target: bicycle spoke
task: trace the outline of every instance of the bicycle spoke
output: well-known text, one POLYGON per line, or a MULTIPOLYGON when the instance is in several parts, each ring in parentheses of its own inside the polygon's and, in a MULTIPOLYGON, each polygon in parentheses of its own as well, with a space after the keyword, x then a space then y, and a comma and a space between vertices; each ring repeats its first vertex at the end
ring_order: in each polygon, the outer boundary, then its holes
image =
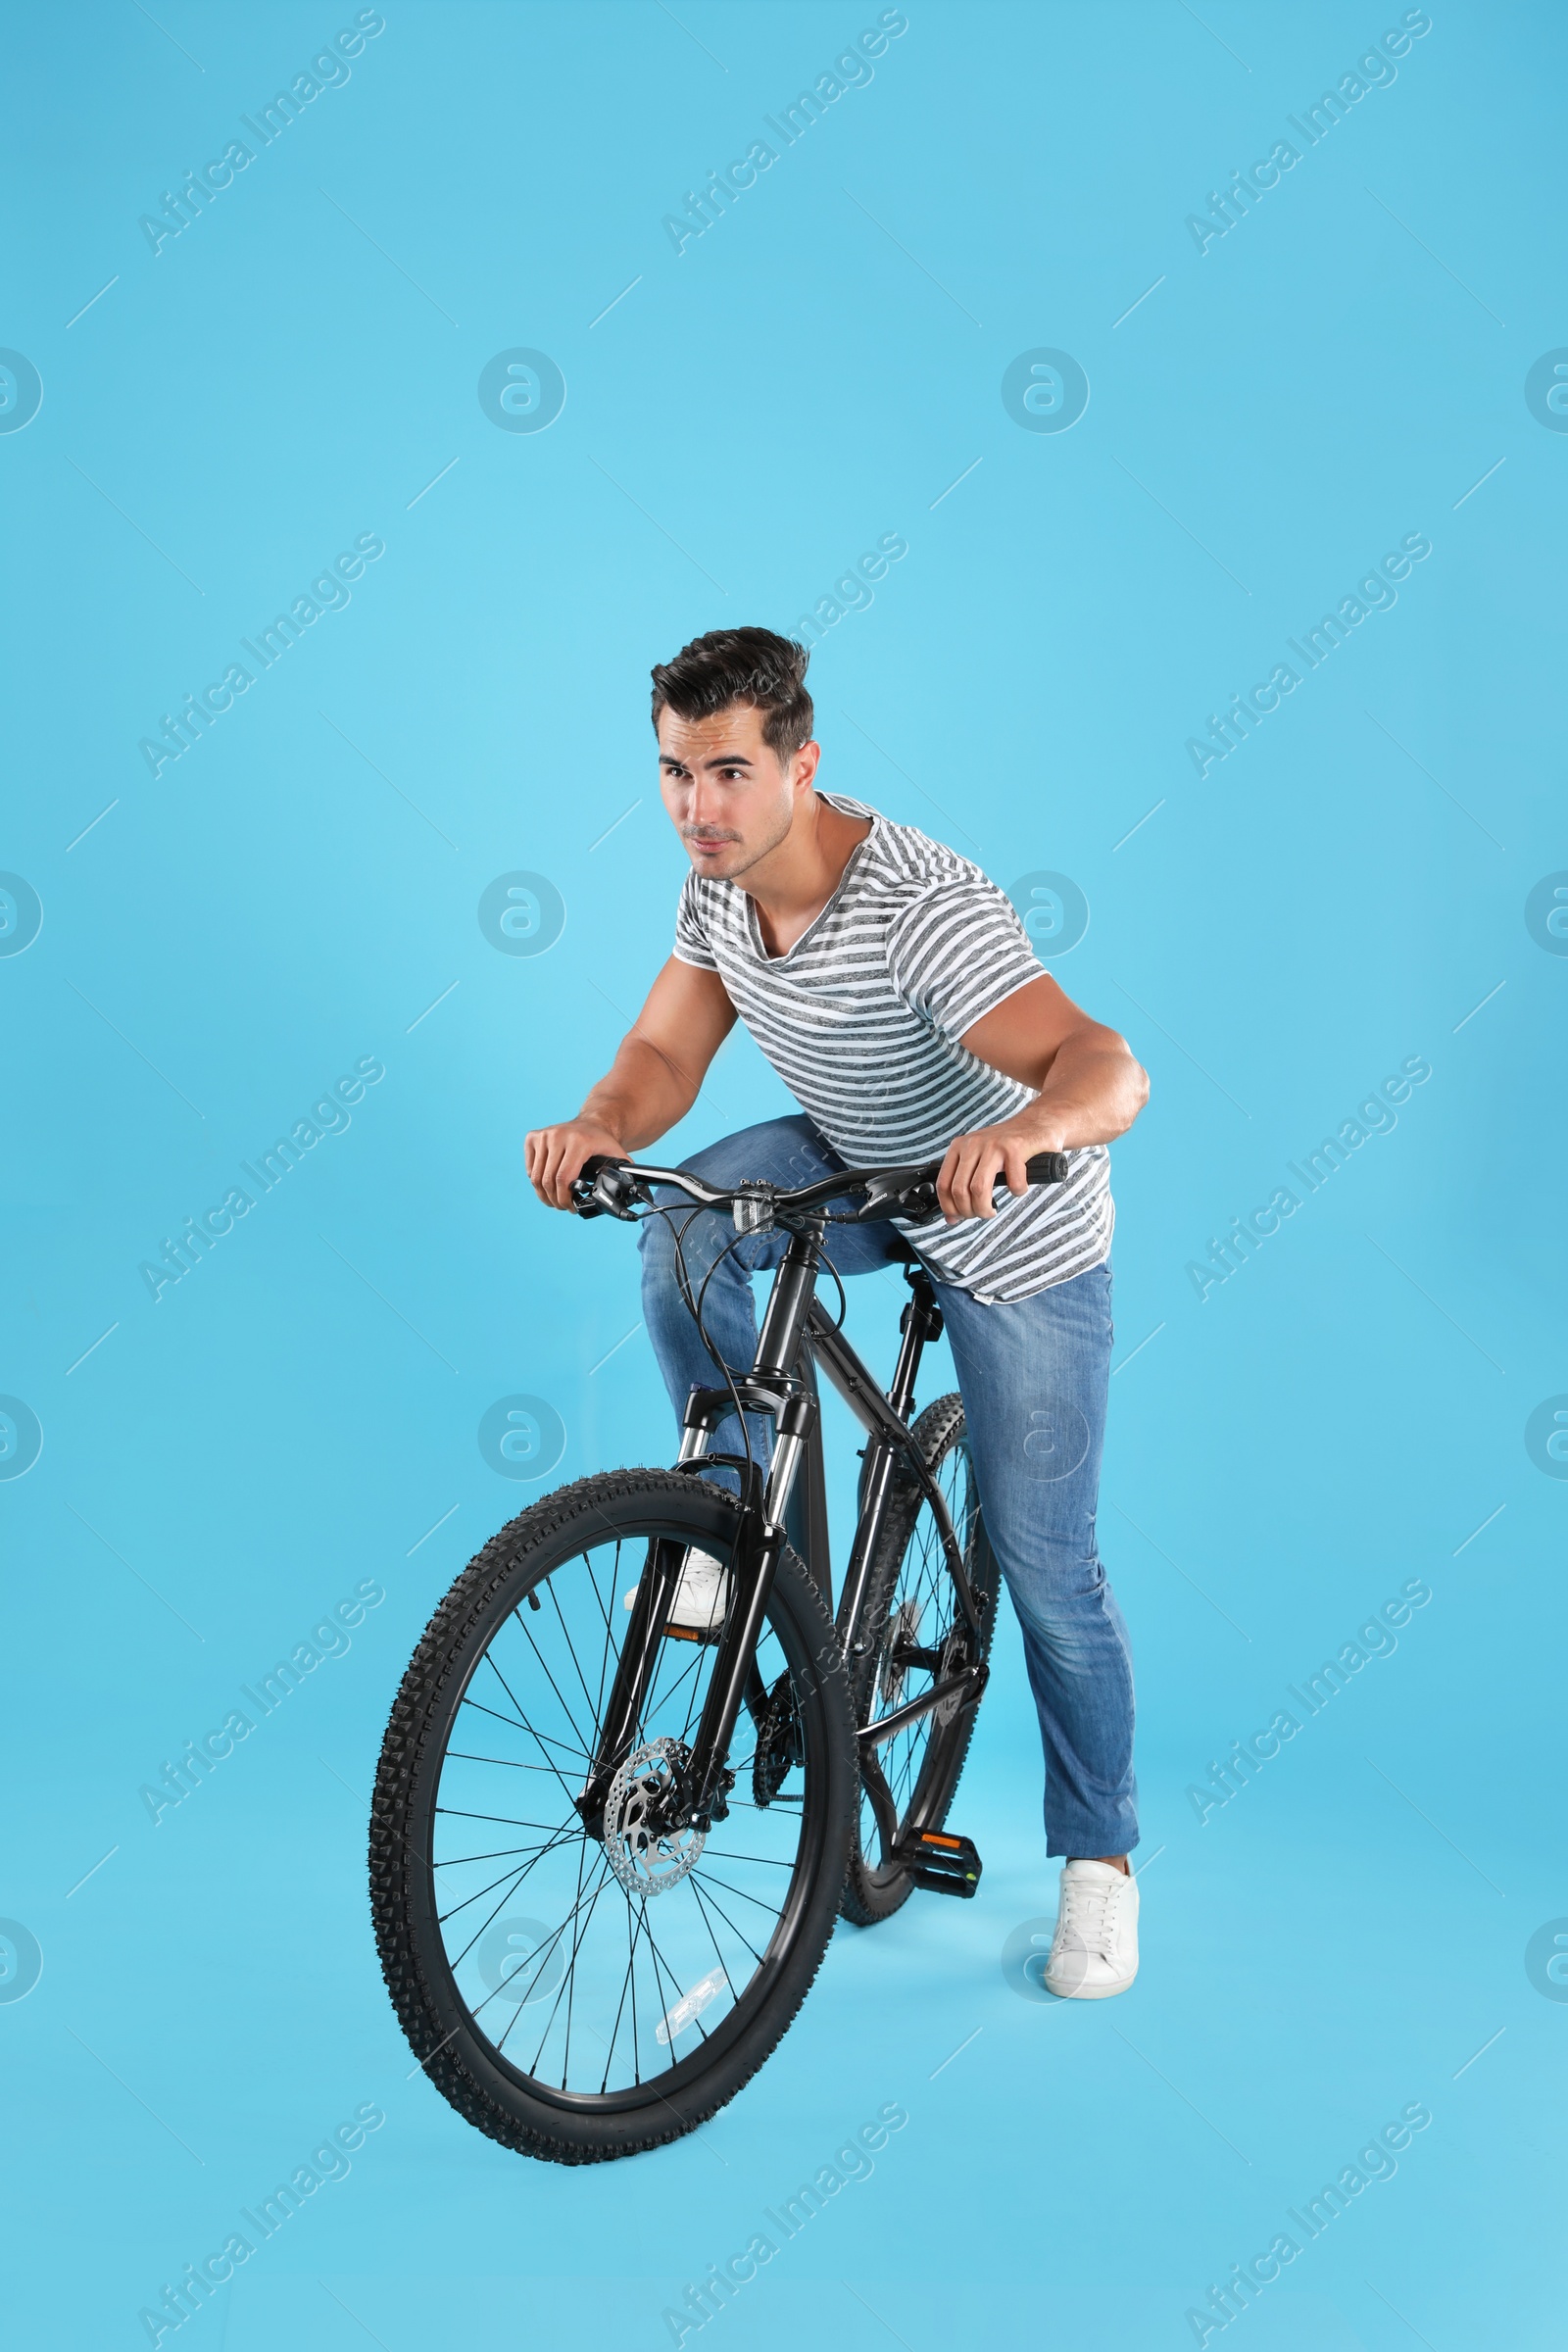
MULTIPOLYGON (((706 1651, 700 1650, 691 1658, 672 1684, 660 1688, 658 1679, 663 1668, 668 1646, 666 1642, 662 1645, 661 1655, 645 1706, 645 1713, 651 1716, 660 1709, 668 1707, 688 1678, 692 1678, 694 1688, 706 1651)), ((688 1716, 688 1729, 691 1719, 690 1710, 688 1716)))
POLYGON ((536 1772, 559 1780, 561 1776, 558 1768, 552 1763, 537 1764, 524 1761, 513 1763, 512 1769, 536 1772))
POLYGON ((782 1858, 734 1853, 724 1850, 721 1857, 727 1865, 734 1862, 756 1863, 770 1867, 778 1867, 793 1870, 796 1866, 794 1860, 786 1860, 782 1858))
MULTIPOLYGON (((529 2068, 530 2073, 536 2070, 559 2009, 562 1993, 569 1980, 569 1966, 564 1975, 542 2032, 538 2048, 529 2068)), ((577 1875, 577 1899, 566 1919, 557 1931, 554 1942, 559 1942, 568 1926, 573 1925, 579 1918, 585 1898, 582 1887, 583 1872, 586 1855, 586 1845, 579 1855, 577 1875)), ((504 2032, 498 2049, 504 2048, 506 2037, 522 2014, 520 2004, 511 2024, 504 2032)), ((541 1969, 536 1969, 535 1976, 531 1982, 537 1983, 541 1969)))
MULTIPOLYGON (((536 1851, 536 1847, 516 1847, 508 1849, 493 1849, 475 1854, 448 1857, 434 1861, 432 1867, 436 1869, 453 1868, 515 1854, 536 1851)), ((547 1825, 524 1824, 524 1826, 543 1828, 547 1825)))
POLYGON ((715 1959, 722 1971, 725 1966, 723 1954, 713 1934, 701 1888, 694 1884, 693 1892, 704 1920, 715 1959))
MULTIPOLYGON (((661 1949, 648 1922, 645 1903, 643 1924, 654 1968, 656 1987, 662 2006, 662 2022, 667 2023, 680 1998, 678 1973, 661 1949), (675 1988, 672 1998, 663 1982, 667 1978, 670 1986, 675 1988)), ((707 2035, 698 2019, 694 2019, 703 2034, 706 2040, 707 2035)), ((674 2036, 671 2033, 670 2045, 672 2052, 674 2036)))
MULTIPOLYGON (((569 1799, 573 1792, 552 1757, 547 1752, 549 1744, 564 1744, 557 1741, 547 1741, 546 1737, 538 1732, 532 1724, 524 1721, 524 1728, 546 1753, 545 1758, 569 1799)), ((515 1707, 517 1703, 491 1651, 487 1648, 486 1659, 515 1707)), ((579 1748, 578 1752, 585 1765, 589 1759, 579 1748)), ((522 1711, 518 1708, 519 1717, 522 1711)))
POLYGON ((648 1907, 644 1901, 640 1925, 642 1933, 646 1937, 654 1974, 656 1994, 661 2004, 662 2017, 666 2021, 679 1996, 672 1997, 665 1987, 663 1978, 667 1974, 672 1984, 678 1982, 666 1963, 662 1970, 660 1949, 647 1917, 648 1907))
POLYGON ((572 1950, 564 1981, 568 1992, 564 2049, 563 2059, 562 2088, 565 2088, 569 2069, 571 2034, 576 1984, 575 1961, 599 1901, 612 1876, 607 1866, 593 1891, 587 1914, 581 1923, 574 1937, 572 1950))
MULTIPOLYGON (((583 1931, 600 1903, 600 1896, 604 1891, 604 1880, 600 1880, 592 1894, 592 1902, 588 1907, 588 1919, 578 1918, 578 1922, 571 1932, 571 1956, 555 1998, 555 2005, 550 2013, 550 2025, 546 2025, 546 2035, 555 2021, 555 2013, 562 2003, 562 1991, 566 1995, 566 2055, 562 2060, 562 2092, 566 2088, 566 2074, 571 2066, 571 1994, 576 1991, 576 1958, 583 1942, 583 1931)), ((583 1882, 583 1864, 588 1858, 588 1846, 583 1846, 583 1852, 578 1860, 578 1889, 583 1882)), ((578 1916, 584 1908, 578 1895, 578 1916)), ((542 2040, 538 2046, 542 2052, 545 2045, 542 2040)))
POLYGON ((504 1826, 539 1826, 520 1821, 515 1817, 481 1813, 438 1805, 435 1809, 436 1814, 449 1817, 488 1821, 504 1826))
MULTIPOLYGON (((523 1634, 545 1673, 566 1719, 575 1734, 578 1728, 573 1715, 541 1653, 530 1630, 522 1620, 517 1610, 514 1609, 511 1615, 523 1634)), ((591 1752, 582 1742, 579 1733, 579 1747, 585 1755, 591 1752)), ((568 1647, 575 1667, 575 1651, 571 1647, 568 1637, 568 1647)))
MULTIPOLYGON (((709 1898, 719 1915, 750 1952, 758 1964, 761 1965, 761 1957, 738 1924, 731 1920, 716 1896, 711 1893, 711 1886, 714 1883, 710 1874, 702 1874, 705 1883, 710 1888, 709 1898)), ((726 1891, 737 1892, 741 1890, 726 1887, 726 1891)), ((722 1885, 726 1884, 720 1881, 715 1883, 722 1885)))
MULTIPOLYGON (((494 1921, 505 1907, 512 1889, 509 1886, 508 1893, 503 1895, 488 1917, 480 1925, 462 1951, 453 1956, 452 1964, 455 1968, 464 1960, 485 1931, 494 1921)), ((521 1873, 514 1875, 520 1877, 521 1873)))
MULTIPOLYGON (((537 1984, 539 1977, 543 1972, 561 1939, 570 1926, 580 1907, 580 1900, 562 1922, 546 1943, 540 1945, 530 1957, 536 1964, 533 1975, 529 1982, 530 1985, 537 1984)), ((489 1998, 500 1998, 503 1990, 509 1990, 511 1986, 498 1986, 489 1998)), ((520 1969, 514 1973, 514 1981, 523 1973, 520 1969)), ((519 2004, 517 2013, 518 2015, 523 2004, 519 2004)), ((509 2025, 507 2032, 512 2031, 509 2025)), ((513 2024, 516 2022, 514 2016, 513 2024)))
MULTIPOLYGON (((472 1903, 481 1900, 497 1886, 509 1882, 515 1886, 533 1866, 531 1862, 519 1866, 514 1871, 503 1874, 483 1888, 455 1905, 448 1911, 438 1915, 437 1924, 443 1927, 472 1903)), ((534 1850, 534 1861, 561 1845, 568 1833, 563 1832, 546 1841, 534 1850)))
POLYGON ((606 2067, 600 2089, 602 2095, 608 2085, 610 2071, 613 2063, 615 2045, 619 2035, 620 2023, 625 2009, 627 1994, 631 1984, 633 1950, 631 1936, 631 1913, 628 1905, 627 1910, 628 1939, 628 1956, 627 1969, 622 1981, 610 2041, 607 2050, 606 2067))
MULTIPOLYGON (((530 1956, 535 1963, 534 1974, 529 1980, 529 1990, 525 1991, 516 2013, 520 2015, 521 2006, 531 1997, 531 1987, 537 1984, 566 1927, 570 1925, 573 1914, 568 1914, 567 1919, 562 1923, 548 1943, 542 1945, 530 1956)), ((493 1999, 502 1997, 504 1992, 510 1993, 511 1988, 523 1972, 520 1967, 505 1984, 497 1986, 489 1997, 493 1999)), ((505 2032, 512 2031, 510 2025, 505 2032)), ((502 2038, 503 2042, 506 2036, 504 2032, 502 2038)))
POLYGON ((727 1891, 760 1908, 772 1911, 777 1916, 778 1906, 768 1904, 763 1899, 751 1894, 747 1889, 734 1886, 726 1880, 719 1878, 712 1872, 694 1868, 693 1877, 702 1879, 703 1884, 710 1887, 715 1885, 722 1887, 727 1891))
POLYGON ((489 1716, 494 1720, 525 1732, 531 1728, 518 1717, 504 1715, 499 1711, 485 1706, 466 1692, 461 1704, 474 1709, 489 1716))
POLYGON ((568 1652, 591 1716, 597 1722, 594 1707, 594 1700, 581 1670, 575 1647, 567 1632, 553 1579, 546 1580, 552 1606, 566 1642, 568 1652))
MULTIPOLYGON (((526 1719, 495 1657, 493 1648, 486 1648, 485 1659, 516 1711, 513 1718, 498 1716, 498 1720, 511 1721, 544 1744, 566 1747, 575 1755, 584 1753, 579 1742, 566 1742, 541 1735, 533 1724, 526 1719)), ((477 1705, 481 1703, 472 1700, 466 1694, 464 1703, 477 1705)), ((497 1711, 485 1709, 492 1714, 497 1711)))
MULTIPOLYGON (((544 1747, 559 1747, 575 1758, 584 1759, 587 1753, 579 1738, 567 1742, 553 1735, 542 1734, 531 1720, 525 1716, 494 1654, 494 1649, 490 1646, 485 1653, 485 1660, 517 1711, 516 1724, 544 1747)), ((517 1613, 513 1611, 506 1622, 511 1623, 517 1613)), ((569 1712, 564 1709, 570 1722, 569 1712)))
POLYGON ((527 1764, 512 1759, 478 1755, 471 1752, 449 1748, 448 1754, 451 1759, 493 1765, 501 1769, 511 1770, 531 1768, 527 1764))

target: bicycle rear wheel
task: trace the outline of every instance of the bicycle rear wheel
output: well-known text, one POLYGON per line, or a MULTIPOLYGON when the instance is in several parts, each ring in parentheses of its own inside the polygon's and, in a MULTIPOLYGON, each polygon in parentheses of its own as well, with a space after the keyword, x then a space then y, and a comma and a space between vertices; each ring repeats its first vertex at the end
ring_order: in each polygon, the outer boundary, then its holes
POLYGON ((848 1857, 856 1781, 854 1728, 832 1626, 800 1562, 787 1551, 775 1578, 748 1708, 741 1710, 727 1762, 736 1782, 710 1832, 638 1844, 638 1802, 693 1742, 715 1653, 713 1638, 666 1636, 603 1837, 590 1833, 574 1804, 587 1777, 628 1616, 624 1603, 662 1539, 701 1549, 728 1566, 739 1521, 734 1498, 709 1481, 632 1469, 584 1480, 541 1500, 497 1535, 454 1584, 417 1646, 391 1712, 374 1789, 370 1865, 372 1910, 384 1975, 409 2042, 435 2085, 469 2122, 514 2149, 573 2165, 655 2148, 691 2131, 739 2090, 777 2045, 811 1984, 832 1930, 848 1857))
MULTIPOLYGON (((966 1438, 963 1403, 955 1392, 932 1402, 913 1425, 912 1433, 943 1494, 981 1618, 977 1641, 962 1614, 934 1515, 920 1488, 906 1474, 896 1481, 880 1542, 869 1570, 861 1634, 865 1646, 854 1664, 856 1725, 866 1724, 929 1690, 934 1682, 987 1657, 996 1616, 1000 1569, 985 1533, 966 1438)), ((907 1870, 893 1858, 898 1842, 918 1831, 942 1829, 960 1777, 978 1711, 977 1704, 932 1712, 893 1736, 864 1766, 856 1834, 841 1906, 842 1916, 858 1926, 876 1924, 903 1906, 914 1887, 907 1870), (879 1770, 896 1828, 890 1830, 866 1785, 879 1770)))

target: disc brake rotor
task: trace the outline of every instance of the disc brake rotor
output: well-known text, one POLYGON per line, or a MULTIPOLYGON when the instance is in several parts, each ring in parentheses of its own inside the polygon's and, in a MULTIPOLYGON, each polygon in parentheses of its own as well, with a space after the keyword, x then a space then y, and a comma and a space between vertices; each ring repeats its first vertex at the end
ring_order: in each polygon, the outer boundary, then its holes
POLYGON ((707 1834, 693 1827, 668 1833, 661 1825, 690 1752, 682 1742, 663 1737, 637 1748, 615 1772, 605 1804, 603 1842, 612 1871, 625 1889, 645 1897, 664 1891, 687 1875, 702 1854, 707 1834))

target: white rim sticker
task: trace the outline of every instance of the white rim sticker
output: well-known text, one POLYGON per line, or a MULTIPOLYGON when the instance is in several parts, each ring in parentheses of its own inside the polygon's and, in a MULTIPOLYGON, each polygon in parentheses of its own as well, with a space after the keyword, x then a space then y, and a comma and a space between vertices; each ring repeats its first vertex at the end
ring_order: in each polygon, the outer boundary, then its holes
POLYGON ((665 2014, 656 2027, 656 2038, 662 2044, 670 2044, 720 1992, 728 1988, 728 1981, 723 1966, 717 1966, 702 1979, 676 2003, 665 2014))

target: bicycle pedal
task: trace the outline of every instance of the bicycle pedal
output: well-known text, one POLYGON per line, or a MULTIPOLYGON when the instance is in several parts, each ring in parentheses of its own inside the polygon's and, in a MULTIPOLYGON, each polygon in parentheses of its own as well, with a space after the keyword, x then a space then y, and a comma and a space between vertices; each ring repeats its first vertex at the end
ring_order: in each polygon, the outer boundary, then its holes
POLYGON ((929 1831, 906 1838, 895 1848, 894 1857, 919 1888, 971 1899, 978 1887, 983 1866, 975 1845, 965 1837, 929 1831))

